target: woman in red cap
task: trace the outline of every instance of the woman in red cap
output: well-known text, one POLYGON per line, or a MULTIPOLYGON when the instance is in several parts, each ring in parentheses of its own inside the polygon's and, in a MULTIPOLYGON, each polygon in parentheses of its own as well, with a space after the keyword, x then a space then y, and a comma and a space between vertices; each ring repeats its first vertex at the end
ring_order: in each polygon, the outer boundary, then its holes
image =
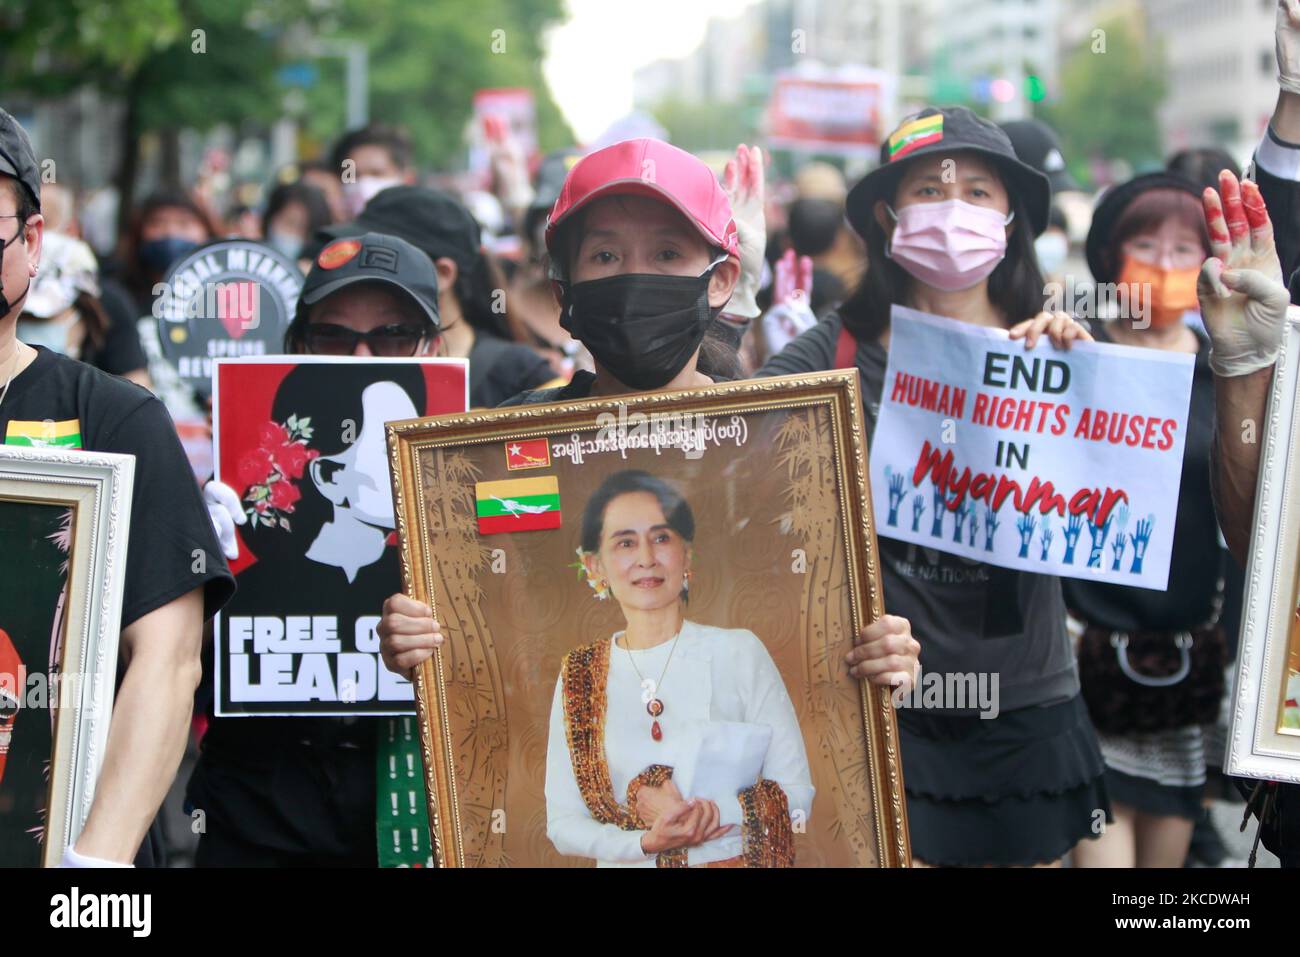
MULTIPOLYGON (((561 401, 592 396, 707 385, 739 375, 735 349, 711 332, 711 324, 736 295, 743 304, 729 306, 746 318, 761 265, 763 234, 750 220, 736 221, 729 196, 703 161, 656 139, 627 140, 590 154, 572 168, 549 219, 545 237, 557 294, 562 304, 562 325, 594 355, 596 372, 577 372, 567 386, 525 393, 505 405, 561 401)), ((909 688, 915 679, 919 649, 906 619, 888 614, 861 631, 859 643, 846 654, 850 675, 879 685, 909 688)), ((430 657, 444 639, 429 607, 400 594, 388 598, 378 628, 383 658, 390 670, 406 675, 430 657)), ((762 190, 761 152, 741 147, 728 177, 745 205, 762 190)))
MULTIPOLYGON (((998 682, 991 706, 977 713, 954 702, 897 711, 914 858, 929 865, 1054 865, 1083 837, 1095 837, 1109 814, 1101 754, 1083 703, 1058 578, 1009 570, 881 537, 883 588, 892 609, 912 621, 926 646, 926 671, 941 675, 986 676, 998 682)), ((1017 159, 1006 133, 964 108, 926 109, 904 121, 882 146, 880 164, 848 194, 847 218, 867 243, 868 267, 862 283, 844 304, 766 363, 759 375, 799 373, 857 365, 863 380, 868 429, 874 429, 888 358, 891 307, 896 304, 974 324, 1003 328, 1032 348, 1044 332, 1059 349, 1090 335, 1069 316, 1043 313, 1045 290, 1031 244, 1048 222, 1051 189, 1045 175, 1017 159)))

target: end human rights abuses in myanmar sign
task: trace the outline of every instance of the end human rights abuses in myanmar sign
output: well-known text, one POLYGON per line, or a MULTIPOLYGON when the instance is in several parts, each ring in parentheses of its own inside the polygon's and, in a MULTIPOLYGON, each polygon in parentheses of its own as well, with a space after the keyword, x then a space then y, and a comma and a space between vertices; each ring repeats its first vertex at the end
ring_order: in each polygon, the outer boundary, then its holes
POLYGON ((878 534, 1007 568, 1163 590, 1167 585, 1194 365, 1193 355, 1078 341, 1067 351, 1057 350, 1044 335, 1033 350, 999 329, 975 326, 894 306, 885 384, 870 454, 871 478, 878 534))

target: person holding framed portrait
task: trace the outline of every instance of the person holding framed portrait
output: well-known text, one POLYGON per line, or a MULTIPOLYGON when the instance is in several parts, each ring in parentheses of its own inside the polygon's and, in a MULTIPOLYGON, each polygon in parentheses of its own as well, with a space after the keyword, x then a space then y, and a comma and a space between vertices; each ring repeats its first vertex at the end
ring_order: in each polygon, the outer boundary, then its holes
MULTIPOLYGON (((879 543, 884 589, 892 608, 911 620, 926 649, 927 670, 942 674, 998 674, 1000 710, 993 716, 954 706, 900 709, 898 715, 910 829, 916 860, 931 866, 1055 866, 1082 839, 1094 838, 1111 812, 1097 738, 1083 703, 1059 578, 991 566, 883 537, 879 543)), ((847 204, 848 221, 865 240, 869 265, 860 285, 842 305, 767 361, 758 376, 856 367, 861 375, 868 433, 873 432, 888 361, 891 309, 895 304, 974 324, 1002 328, 1032 348, 1045 333, 1057 349, 1092 336, 1070 316, 1044 312, 1045 286, 1034 255, 1033 238, 1048 226, 1051 188, 1046 176, 1018 158, 1005 132, 964 107, 927 108, 907 117, 881 145, 880 164, 851 190, 847 204)))
POLYGON ((6 445, 134 454, 135 473, 120 632, 122 670, 102 769, 88 819, 74 847, 69 847, 63 863, 74 866, 118 866, 156 863, 160 842, 145 839, 180 762, 189 730, 194 692, 201 676, 200 653, 204 624, 233 594, 233 582, 172 423, 164 405, 146 389, 46 349, 25 344, 15 335, 18 318, 40 266, 43 224, 40 212, 40 169, 25 130, 6 112, 0 109, 0 440, 6 445))
MULTIPOLYGON (((561 323, 595 356, 596 373, 578 372, 566 387, 523 393, 505 406, 706 385, 732 378, 738 370, 735 352, 709 330, 745 275, 755 281, 762 259, 762 224, 733 215, 733 201, 745 209, 761 208, 762 160, 759 150, 740 147, 728 171, 731 196, 702 161, 659 140, 628 140, 590 154, 572 167, 549 218, 545 236, 553 281, 563 310, 561 323)), ((582 856, 612 862, 657 862, 713 863, 742 857, 740 828, 719 825, 724 810, 710 803, 681 801, 662 767, 644 769, 636 790, 647 788, 649 820, 630 817, 626 791, 601 784, 598 794, 613 801, 608 813, 635 829, 608 845, 594 835, 583 844, 582 856), (646 837, 663 815, 658 835, 646 837)), ((920 648, 906 619, 887 614, 863 629, 846 658, 852 677, 905 691, 915 682, 920 648)), ((396 673, 410 674, 445 641, 429 606, 400 593, 386 600, 378 630, 385 664, 396 673)), ((765 786, 764 800, 793 811, 812 794, 792 757, 775 773, 777 787, 765 786)), ((688 639, 686 619, 675 624, 670 603, 662 607, 652 643, 638 649, 666 659, 672 638, 688 639)), ((553 837, 577 854, 584 802, 578 803, 570 786, 565 812, 574 828, 561 824, 553 837)), ((613 662, 630 660, 639 650, 601 639, 613 662)), ((780 846, 756 849, 752 862, 784 862, 780 846)), ((549 770, 562 752, 554 737, 547 768, 558 795, 564 775, 549 770)), ((646 740, 650 742, 655 716, 641 706, 646 740)), ((583 560, 589 574, 600 572, 592 555, 583 560)), ((598 829, 607 827, 592 814, 584 824, 598 829)), ((738 702, 726 716, 745 714, 738 702)), ((669 595, 666 582, 654 586, 669 595)))
MULTIPOLYGON (((567 386, 521 393, 503 406, 706 385, 730 379, 740 369, 734 351, 709 330, 743 280, 752 287, 762 267, 762 223, 735 218, 732 201, 761 210, 763 179, 761 150, 741 146, 729 166, 730 194, 721 187, 709 167, 693 155, 656 139, 633 139, 598 150, 573 166, 548 219, 545 237, 553 282, 563 310, 562 323, 595 357, 597 372, 578 371, 567 386)), ((891 687, 910 686, 918 666, 919 647, 905 618, 888 614, 864 630, 860 643, 849 653, 854 676, 891 687)), ((378 629, 385 661, 390 669, 405 675, 429 657, 443 638, 430 608, 399 593, 387 599, 378 629)))

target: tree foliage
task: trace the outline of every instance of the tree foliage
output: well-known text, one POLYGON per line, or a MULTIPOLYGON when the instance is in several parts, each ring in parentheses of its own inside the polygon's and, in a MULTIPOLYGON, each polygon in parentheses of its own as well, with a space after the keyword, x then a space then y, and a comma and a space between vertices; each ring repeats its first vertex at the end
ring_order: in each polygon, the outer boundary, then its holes
POLYGON ((1137 167, 1160 161, 1162 150, 1157 112, 1166 94, 1165 72, 1160 48, 1141 39, 1125 21, 1113 21, 1100 28, 1066 59, 1061 71, 1061 97, 1039 110, 1041 117, 1059 132, 1072 170, 1086 178, 1089 159, 1123 159, 1137 167))
POLYGON ((328 142, 342 132, 346 117, 343 61, 320 55, 320 40, 361 40, 369 52, 369 103, 371 119, 406 126, 414 140, 422 167, 446 166, 461 156, 474 90, 494 86, 527 86, 535 91, 542 148, 561 145, 572 138, 541 77, 542 34, 564 16, 562 0, 103 0, 5 0, 0 6, 0 83, 6 91, 42 98, 61 96, 85 85, 128 102, 128 138, 154 130, 207 129, 222 122, 247 127, 265 126, 285 113, 285 92, 281 71, 286 64, 312 62, 320 79, 307 92, 303 123, 319 142, 328 142))

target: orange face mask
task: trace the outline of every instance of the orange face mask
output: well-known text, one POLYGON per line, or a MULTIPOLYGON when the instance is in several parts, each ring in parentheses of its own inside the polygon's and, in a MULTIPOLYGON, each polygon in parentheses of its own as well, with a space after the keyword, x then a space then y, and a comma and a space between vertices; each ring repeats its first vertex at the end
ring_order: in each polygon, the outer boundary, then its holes
POLYGON ((1128 288, 1132 318, 1141 318, 1144 309, 1152 327, 1163 328, 1171 326, 1178 322, 1186 311, 1197 308, 1198 304, 1196 289, 1199 267, 1190 267, 1182 269, 1167 269, 1141 262, 1130 256, 1125 258, 1118 280, 1128 288))

